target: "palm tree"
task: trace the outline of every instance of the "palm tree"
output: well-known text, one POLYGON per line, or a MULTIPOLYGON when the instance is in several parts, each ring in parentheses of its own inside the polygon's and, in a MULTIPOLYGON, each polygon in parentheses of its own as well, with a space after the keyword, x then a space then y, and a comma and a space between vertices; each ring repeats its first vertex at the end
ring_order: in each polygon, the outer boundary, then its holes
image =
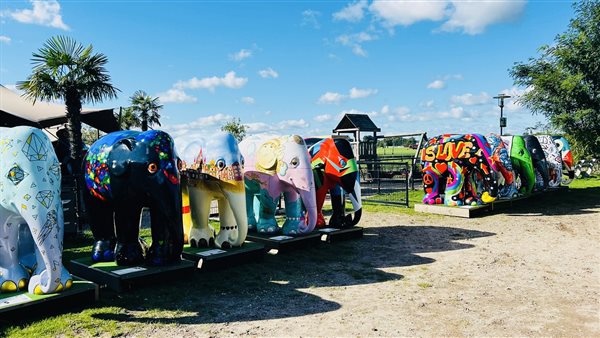
POLYGON ((119 114, 116 116, 121 130, 128 130, 134 127, 141 127, 141 122, 139 116, 135 113, 132 107, 120 107, 119 114))
POLYGON ((33 100, 34 104, 38 99, 47 101, 54 100, 64 100, 67 114, 70 149, 70 156, 74 163, 72 167, 75 175, 79 174, 82 154, 81 112, 82 102, 96 103, 106 99, 116 98, 118 89, 110 83, 110 77, 104 67, 108 60, 106 56, 100 53, 94 54, 92 45, 85 47, 71 38, 63 36, 55 36, 46 41, 42 48, 32 54, 33 71, 26 81, 17 82, 17 87, 25 92, 24 96, 33 100))
POLYGON ((137 113, 141 122, 141 127, 142 131, 148 130, 148 127, 156 124, 161 127, 160 120, 159 122, 160 116, 158 112, 164 106, 159 104, 159 98, 153 98, 146 93, 146 92, 142 90, 137 90, 130 98, 133 112, 137 113))

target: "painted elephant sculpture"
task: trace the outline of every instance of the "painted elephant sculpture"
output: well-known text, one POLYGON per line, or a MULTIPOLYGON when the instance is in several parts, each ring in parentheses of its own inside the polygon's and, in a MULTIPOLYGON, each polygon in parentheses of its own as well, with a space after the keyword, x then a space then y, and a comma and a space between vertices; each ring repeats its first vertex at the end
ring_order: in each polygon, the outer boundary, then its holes
POLYGON ((177 155, 172 138, 165 132, 154 130, 143 132, 126 130, 107 134, 91 146, 84 161, 84 177, 87 191, 84 195, 89 215, 90 226, 96 241, 92 255, 94 262, 115 260, 118 265, 135 265, 145 262, 151 265, 162 265, 179 262, 183 246, 183 235, 180 178, 179 170, 181 163, 177 155), (139 238, 140 215, 144 207, 150 208, 152 241, 149 248, 139 238))
POLYGON ((244 242, 248 231, 248 222, 246 212, 246 200, 243 169, 244 162, 238 147, 238 143, 232 134, 226 133, 217 133, 209 137, 191 142, 182 153, 182 184, 184 207, 184 237, 192 247, 205 247, 214 245, 220 248, 225 248, 241 246, 244 242), (209 218, 211 202, 216 199, 219 210, 220 225, 217 230, 209 226, 209 218), (186 221, 185 212, 189 209, 191 225, 186 221), (186 201, 189 197, 189 207, 187 208, 186 201))
POLYGON ((423 204, 469 205, 475 205, 481 203, 492 203, 498 196, 497 166, 492 157, 492 150, 484 136, 477 134, 453 135, 446 134, 430 139, 422 151, 421 158, 423 165, 423 182, 425 193, 423 204), (476 176, 475 171, 481 177, 485 191, 478 196, 475 183, 471 179, 476 176))
POLYGON ((358 166, 351 145, 348 140, 340 138, 325 138, 310 146, 309 151, 315 181, 317 204, 317 228, 323 228, 326 224, 322 210, 325 199, 328 191, 330 193, 332 206, 332 213, 329 223, 329 227, 340 228, 350 227, 357 224, 360 220, 362 212, 362 205, 358 166), (354 216, 345 214, 345 196, 344 192, 348 193, 353 206, 354 216))
POLYGON ((513 198, 518 196, 518 192, 515 180, 515 176, 509 152, 502 139, 499 135, 493 134, 489 134, 486 138, 492 149, 492 156, 498 167, 500 174, 498 178, 499 188, 499 192, 498 194, 499 198, 513 198))
POLYGON ((575 175, 573 155, 572 154, 570 145, 568 141, 565 137, 561 136, 552 136, 556 145, 561 152, 562 160, 563 175, 562 184, 567 185, 574 179, 575 175))
POLYGON ((534 191, 542 191, 547 189, 549 185, 549 179, 550 181, 548 163, 546 159, 544 151, 539 141, 536 136, 532 135, 526 135, 522 137, 524 138, 526 148, 528 149, 531 155, 534 170, 535 174, 535 184, 534 191))
POLYGON ((246 204, 249 228, 260 233, 274 234, 281 231, 275 218, 275 214, 282 192, 284 197, 286 219, 281 230, 286 235, 300 235, 308 233, 314 230, 317 218, 317 213, 315 187, 310 157, 304 141, 299 135, 278 136, 270 135, 255 135, 245 139, 238 144, 245 161, 245 172, 246 204))
POLYGON ((555 188, 560 186, 562 182, 562 175, 563 177, 562 168, 563 167, 562 160, 561 151, 555 143, 551 135, 537 135, 536 137, 540 143, 541 146, 544 152, 548 167, 549 176, 548 187, 555 188))
POLYGON ((34 294, 46 294, 61 291, 72 287, 72 277, 62 264, 62 257, 64 226, 63 211, 61 199, 61 169, 50 140, 41 130, 29 127, 0 128, 0 287, 0 291, 9 292, 25 289, 34 294))
POLYGON ((535 174, 531 155, 525 145, 525 142, 522 136, 501 136, 504 143, 508 150, 515 175, 515 179, 520 194, 525 195, 529 195, 533 191, 535 184, 535 174))

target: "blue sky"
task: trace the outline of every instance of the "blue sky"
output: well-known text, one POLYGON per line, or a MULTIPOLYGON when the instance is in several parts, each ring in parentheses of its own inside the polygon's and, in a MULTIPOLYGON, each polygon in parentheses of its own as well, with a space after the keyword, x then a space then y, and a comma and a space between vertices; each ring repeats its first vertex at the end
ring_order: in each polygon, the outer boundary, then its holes
MULTIPOLYGON (((101 102, 100 107, 127 106, 129 98, 138 88, 162 99, 163 128, 179 139, 205 135, 235 116, 250 126, 250 132, 296 133, 304 136, 329 134, 344 113, 368 113, 385 135, 422 131, 432 135, 450 132, 498 132, 499 107, 492 97, 501 92, 516 96, 526 88, 515 88, 507 70, 516 62, 536 56, 540 45, 552 44, 555 36, 565 31, 573 12, 570 1, 515 1, 473 2, 444 0, 434 1, 280 1, 8 1, 0 4, 0 83, 10 88, 31 73, 30 56, 52 35, 68 35, 106 55, 113 84, 121 90, 118 100, 101 102)), ((505 108, 509 133, 522 133, 544 117, 534 116, 511 99, 505 108)))

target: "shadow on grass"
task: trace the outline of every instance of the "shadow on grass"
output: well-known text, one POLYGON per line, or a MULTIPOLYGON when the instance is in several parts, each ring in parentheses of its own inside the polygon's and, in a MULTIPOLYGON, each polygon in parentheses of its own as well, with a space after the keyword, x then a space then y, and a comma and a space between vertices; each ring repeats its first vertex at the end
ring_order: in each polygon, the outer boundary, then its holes
POLYGON ((563 215, 592 214, 597 212, 588 209, 600 207, 600 187, 588 187, 590 188, 567 189, 556 191, 551 191, 542 193, 524 200, 522 204, 515 204, 510 208, 502 210, 501 212, 512 215, 528 215, 532 214, 551 215, 563 215))
POLYGON ((173 281, 171 285, 142 289, 130 294, 118 294, 103 292, 99 306, 116 306, 125 309, 118 313, 92 313, 91 317, 109 321, 147 323, 176 323, 181 324, 222 323, 296 317, 338 310, 342 306, 334 301, 324 299, 317 295, 320 288, 362 285, 401 280, 403 275, 386 272, 381 268, 404 267, 432 263, 433 259, 419 256, 417 253, 466 249, 474 245, 454 242, 460 240, 495 235, 492 233, 446 227, 426 226, 366 227, 364 239, 336 243, 276 256, 269 255, 261 262, 210 273, 190 275, 188 280, 173 281), (162 317, 159 311, 170 311, 172 315, 162 317), (146 311, 150 315, 139 313, 146 311))

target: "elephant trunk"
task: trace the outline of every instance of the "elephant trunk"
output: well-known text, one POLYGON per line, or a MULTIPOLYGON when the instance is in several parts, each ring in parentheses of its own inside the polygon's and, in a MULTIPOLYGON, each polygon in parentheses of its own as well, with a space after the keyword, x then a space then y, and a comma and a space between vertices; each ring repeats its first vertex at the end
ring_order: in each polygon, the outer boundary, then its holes
POLYGON ((314 190, 300 190, 300 196, 305 209, 306 209, 305 222, 301 222, 300 227, 300 233, 309 233, 313 231, 316 225, 317 219, 316 194, 314 190))
MULTIPOLYGON (((358 176, 355 181, 353 190, 349 192, 350 200, 353 206, 354 216, 349 222, 351 226, 357 225, 361 218, 362 214, 362 209, 361 190, 358 176)), ((348 217, 352 217, 349 214, 348 217)))

